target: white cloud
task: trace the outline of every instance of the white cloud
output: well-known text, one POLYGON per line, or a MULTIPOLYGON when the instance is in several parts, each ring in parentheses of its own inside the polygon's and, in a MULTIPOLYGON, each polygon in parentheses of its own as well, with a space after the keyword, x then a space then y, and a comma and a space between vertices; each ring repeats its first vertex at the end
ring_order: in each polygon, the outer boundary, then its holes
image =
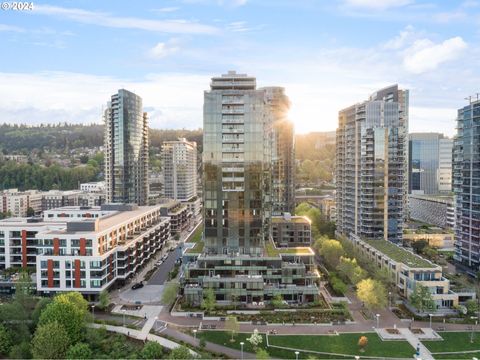
POLYGON ((26 31, 26 30, 20 27, 8 25, 6 24, 0 24, 0 32, 15 32, 22 33, 26 31))
POLYGON ((76 8, 68 8, 46 5, 36 5, 31 13, 55 16, 83 23, 115 28, 138 29, 148 31, 168 33, 191 34, 214 34, 218 32, 218 29, 212 26, 184 20, 154 20, 130 17, 116 17, 106 13, 90 11, 76 8))
POLYGON ((464 11, 456 10, 455 11, 447 12, 442 12, 434 14, 433 17, 434 20, 440 23, 448 23, 454 21, 465 19, 467 15, 464 11))
POLYGON ((446 40, 441 43, 437 44, 428 39, 416 40, 411 47, 406 50, 406 54, 404 58, 404 65, 407 71, 415 74, 419 74, 436 69, 440 64, 457 59, 462 52, 467 48, 467 45, 463 39, 459 36, 446 40))
POLYGON ((167 13, 174 12, 180 9, 179 7, 162 7, 164 8, 153 9, 151 10, 152 12, 161 13, 167 13))
POLYGON ((397 36, 391 39, 384 44, 384 48, 387 49, 397 50, 401 48, 402 48, 413 39, 416 35, 413 26, 409 25, 397 35, 397 36))
POLYGON ((160 59, 166 57, 175 53, 179 51, 180 47, 178 45, 178 41, 175 39, 171 39, 167 42, 160 42, 155 45, 149 52, 149 56, 154 59, 160 59))
POLYGON ((364 8, 376 10, 384 10, 389 8, 400 7, 414 3, 413 0, 344 0, 344 4, 351 7, 360 8, 364 8))
POLYGON ((63 72, 42 72, 33 74, 19 73, 0 73, 0 123, 26 123, 30 124, 67 122, 78 123, 84 123, 101 122, 102 108, 114 93, 121 88, 129 89, 142 97, 144 108, 152 109, 149 113, 149 123, 152 128, 185 128, 194 129, 202 126, 202 116, 203 90, 208 89, 209 77, 189 74, 150 74, 140 81, 136 81, 77 73, 63 72))

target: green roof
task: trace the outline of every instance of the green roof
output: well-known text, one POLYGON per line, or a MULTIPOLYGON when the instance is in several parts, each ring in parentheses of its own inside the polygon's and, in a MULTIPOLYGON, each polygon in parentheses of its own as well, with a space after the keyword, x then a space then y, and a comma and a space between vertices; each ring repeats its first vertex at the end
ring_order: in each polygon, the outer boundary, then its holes
POLYGON ((303 216, 293 216, 289 219, 285 219, 283 216, 279 216, 277 217, 272 217, 272 223, 290 223, 288 222, 297 223, 301 223, 310 224, 310 223, 309 219, 303 216))
POLYGON ((271 257, 275 257, 281 254, 288 255, 297 255, 302 256, 309 255, 313 255, 313 251, 308 247, 297 247, 279 248, 275 247, 273 241, 268 241, 265 245, 265 249, 267 256, 271 257))
POLYGON ((200 241, 196 242, 193 248, 190 248, 186 250, 186 253, 191 254, 198 254, 202 253, 204 246, 204 242, 200 241))
POLYGON ((396 262, 402 263, 410 267, 419 268, 433 268, 438 266, 409 251, 388 241, 382 240, 370 240, 364 242, 366 243, 384 254, 396 262))

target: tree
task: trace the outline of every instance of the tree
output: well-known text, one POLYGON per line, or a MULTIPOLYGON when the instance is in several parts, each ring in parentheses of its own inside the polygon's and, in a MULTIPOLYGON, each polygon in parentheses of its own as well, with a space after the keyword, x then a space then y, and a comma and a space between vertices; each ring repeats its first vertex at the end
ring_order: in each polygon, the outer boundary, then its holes
POLYGON ((428 241, 424 239, 419 239, 421 240, 413 241, 411 245, 413 249, 414 249, 416 253, 422 253, 425 248, 429 245, 428 241))
POLYGON ((475 314, 478 310, 478 305, 476 300, 471 299, 466 302, 467 314, 471 315, 475 315, 475 314))
POLYGON ((165 305, 170 305, 174 303, 177 297, 179 290, 179 283, 175 281, 169 281, 165 286, 164 290, 162 294, 162 303, 165 305))
POLYGON ((281 308, 284 307, 284 303, 283 302, 284 300, 282 295, 281 294, 278 294, 274 295, 271 301, 272 304, 275 309, 281 308))
POLYGON ((365 348, 368 344, 368 338, 365 336, 361 336, 358 341, 358 346, 360 347, 360 351, 364 352, 365 350, 365 348))
POLYGON ((226 330, 231 332, 231 340, 229 341, 233 342, 234 340, 233 338, 236 332, 237 333, 239 330, 239 324, 236 317, 234 316, 228 316, 225 322, 225 328, 226 330))
POLYGON ((423 312, 435 309, 435 302, 432 297, 431 293, 427 287, 417 283, 413 291, 410 295, 409 300, 411 305, 415 307, 418 311, 423 312))
POLYGON ((245 340, 249 341, 254 348, 254 349, 263 342, 263 338, 262 335, 259 334, 258 329, 254 329, 254 331, 250 337, 245 340))
POLYGON ((79 293, 72 292, 56 295, 52 303, 48 304, 41 314, 39 322, 39 325, 43 325, 55 322, 60 323, 67 332, 71 344, 74 344, 81 339, 86 325, 87 309, 88 304, 79 293))
POLYGON ((35 212, 33 208, 29 207, 28 206, 26 214, 28 218, 29 217, 33 217, 35 214, 35 212))
POLYGON ((93 355, 93 353, 91 349, 88 344, 84 343, 77 343, 77 344, 70 346, 68 349, 66 356, 67 359, 91 359, 93 355))
POLYGON ((13 359, 31 359, 32 357, 31 346, 29 342, 23 341, 16 345, 12 346, 8 358, 13 359))
POLYGON ((110 303, 110 299, 109 292, 106 290, 104 290, 100 293, 99 298, 99 303, 98 305, 99 309, 103 310, 107 308, 110 303))
POLYGON ((140 354, 142 359, 161 359, 162 357, 163 350, 162 346, 158 343, 154 341, 148 341, 144 346, 140 354))
POLYGON ((9 353, 13 344, 11 335, 8 331, 4 326, 0 324, 0 355, 3 355, 5 358, 9 353))
POLYGON ((214 290, 211 288, 209 288, 204 291, 203 298, 203 300, 201 306, 207 313, 212 311, 215 309, 216 301, 214 290))
POLYGON ((263 349, 259 349, 256 353, 256 359, 259 360, 266 360, 270 359, 270 356, 267 351, 263 349))
POLYGON ((356 259, 352 259, 347 257, 340 257, 340 262, 337 267, 337 271, 344 280, 348 281, 353 284, 357 284, 360 281, 366 278, 366 273, 362 268, 358 266, 356 259))
POLYGON ((340 261, 340 257, 344 255, 344 251, 342 246, 340 242, 336 240, 325 240, 322 244, 320 248, 319 253, 324 260, 327 266, 331 269, 335 269, 338 265, 340 261))
POLYGON ((64 359, 70 342, 69 337, 67 332, 61 324, 57 322, 51 322, 40 326, 39 326, 32 341, 32 351, 35 358, 44 359, 64 359))
POLYGON ((372 309, 384 308, 387 304, 387 297, 385 288, 379 281, 369 278, 360 281, 357 285, 357 297, 364 303, 367 308, 372 309))
POLYGON ((171 351, 168 357, 168 359, 192 359, 193 356, 192 355, 187 347, 183 346, 178 346, 180 347, 177 347, 171 351))
POLYGON ((42 297, 37 303, 31 317, 33 322, 34 326, 36 326, 40 318, 41 313, 46 307, 46 306, 52 302, 52 298, 42 297))
POLYGON ((199 342, 199 347, 202 349, 204 349, 206 345, 206 340, 203 338, 201 338, 199 342))

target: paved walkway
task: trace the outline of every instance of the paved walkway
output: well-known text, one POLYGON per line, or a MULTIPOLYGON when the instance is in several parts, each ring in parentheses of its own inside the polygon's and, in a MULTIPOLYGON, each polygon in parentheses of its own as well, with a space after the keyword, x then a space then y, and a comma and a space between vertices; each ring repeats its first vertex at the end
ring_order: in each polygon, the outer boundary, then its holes
MULTIPOLYGON (((149 341, 154 341, 158 343, 164 347, 171 350, 181 346, 181 345, 172 341, 153 334, 144 334, 142 328, 142 331, 131 329, 125 327, 106 325, 94 324, 89 325, 95 328, 101 328, 105 326, 107 331, 119 333, 127 336, 133 338, 144 341, 148 340, 149 341)), ((198 354, 190 349, 191 354, 195 356, 198 354)))
MULTIPOLYGON (((196 339, 188 334, 182 332, 175 329, 171 327, 168 327, 161 333, 173 338, 196 347, 199 347, 200 339, 196 339)), ((210 342, 206 342, 205 350, 215 353, 220 353, 226 355, 232 359, 241 359, 242 355, 241 351, 237 350, 210 342)), ((245 359, 256 359, 255 354, 244 352, 243 357, 245 359)))
POLYGON ((398 330, 405 338, 415 350, 419 349, 419 357, 423 360, 434 360, 434 358, 431 353, 410 330, 410 329, 406 328, 402 328, 398 330))

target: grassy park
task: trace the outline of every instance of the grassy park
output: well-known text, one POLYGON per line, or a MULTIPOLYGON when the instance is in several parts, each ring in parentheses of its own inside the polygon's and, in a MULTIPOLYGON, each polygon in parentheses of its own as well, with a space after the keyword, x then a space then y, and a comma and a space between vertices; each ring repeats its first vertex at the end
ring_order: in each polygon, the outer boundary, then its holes
POLYGON ((439 332, 439 334, 443 339, 443 341, 423 341, 423 343, 433 354, 437 353, 452 352, 473 351, 475 350, 479 352, 474 353, 435 355, 433 357, 440 359, 469 359, 480 356, 480 332, 473 332, 473 342, 471 342, 472 336, 472 332, 439 332))
MULTIPOLYGON (((300 351, 299 358, 304 359, 316 354, 305 352, 303 350, 309 350, 319 352, 316 357, 328 359, 341 359, 352 355, 405 358, 411 358, 415 351, 412 346, 405 341, 383 341, 374 333, 345 333, 347 334, 333 335, 275 335, 269 336, 269 341, 270 347, 266 347, 266 339, 263 335, 263 341, 259 348, 266 350, 272 358, 290 359, 295 357, 294 352, 296 348, 300 351), (359 338, 364 335, 368 338, 368 344, 365 348, 365 352, 361 352, 358 343, 359 338), (272 345, 286 347, 294 350, 281 349, 272 346, 272 345), (344 354, 347 356, 335 355, 330 355, 327 353, 344 354)), ((215 343, 240 350, 240 342, 244 342, 244 351, 252 353, 255 352, 250 343, 246 340, 251 334, 240 333, 234 336, 234 342, 230 341, 231 337, 231 333, 220 331, 204 331, 197 334, 198 337, 203 338, 207 341, 215 343)))

